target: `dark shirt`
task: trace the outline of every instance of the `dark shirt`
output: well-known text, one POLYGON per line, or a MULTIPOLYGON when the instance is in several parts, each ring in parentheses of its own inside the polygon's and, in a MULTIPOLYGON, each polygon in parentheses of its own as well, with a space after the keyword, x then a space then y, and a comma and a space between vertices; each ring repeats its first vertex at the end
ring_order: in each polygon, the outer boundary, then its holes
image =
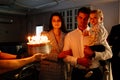
MULTIPOLYGON (((113 26, 110 33, 108 37, 108 42, 111 47, 112 45, 113 58, 111 59, 114 59, 120 60, 120 57, 118 55, 120 51, 120 24, 113 26)), ((115 60, 115 61, 116 61, 117 60, 115 60)))

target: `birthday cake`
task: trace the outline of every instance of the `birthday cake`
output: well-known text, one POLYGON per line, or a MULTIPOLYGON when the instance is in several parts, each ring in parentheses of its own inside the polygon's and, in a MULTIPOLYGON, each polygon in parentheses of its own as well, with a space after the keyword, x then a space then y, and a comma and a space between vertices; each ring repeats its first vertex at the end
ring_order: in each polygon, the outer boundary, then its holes
POLYGON ((51 50, 51 48, 50 43, 42 43, 38 44, 27 44, 28 46, 28 51, 29 55, 34 55, 32 54, 38 53, 49 54, 51 50))
POLYGON ((51 50, 51 47, 50 42, 47 37, 43 36, 42 36, 39 38, 34 37, 34 39, 29 38, 29 42, 27 43, 28 49, 28 54, 30 55, 34 55, 32 54, 38 53, 49 54, 51 50))

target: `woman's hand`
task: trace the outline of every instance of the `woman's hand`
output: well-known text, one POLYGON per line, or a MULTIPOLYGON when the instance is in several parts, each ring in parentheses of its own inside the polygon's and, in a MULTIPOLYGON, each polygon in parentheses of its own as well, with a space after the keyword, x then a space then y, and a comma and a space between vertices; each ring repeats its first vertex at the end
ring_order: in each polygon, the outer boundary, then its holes
POLYGON ((58 56, 59 59, 63 59, 64 58, 68 55, 72 56, 72 50, 68 50, 66 51, 62 51, 58 56))

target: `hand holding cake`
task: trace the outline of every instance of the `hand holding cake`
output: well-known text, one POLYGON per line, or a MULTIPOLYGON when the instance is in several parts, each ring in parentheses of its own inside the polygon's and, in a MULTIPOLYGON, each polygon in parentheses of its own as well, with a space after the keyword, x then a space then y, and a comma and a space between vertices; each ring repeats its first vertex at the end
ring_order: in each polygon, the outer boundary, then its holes
POLYGON ((47 56, 47 54, 37 53, 33 55, 33 56, 35 60, 36 61, 40 61, 46 58, 47 56))

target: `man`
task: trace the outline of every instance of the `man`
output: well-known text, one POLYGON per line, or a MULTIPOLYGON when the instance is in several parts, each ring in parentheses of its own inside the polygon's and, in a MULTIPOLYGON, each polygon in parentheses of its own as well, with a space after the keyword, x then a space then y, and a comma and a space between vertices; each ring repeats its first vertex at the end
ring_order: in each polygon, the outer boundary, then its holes
POLYGON ((63 53, 69 52, 67 53, 69 53, 69 55, 65 55, 64 61, 67 63, 69 63, 73 66, 72 73, 71 78, 72 76, 71 80, 102 80, 102 73, 100 69, 99 68, 100 65, 99 60, 106 60, 112 57, 112 52, 107 42, 107 41, 102 42, 102 45, 103 43, 105 47, 105 51, 101 52, 98 52, 92 51, 90 47, 85 45, 89 42, 86 36, 85 37, 87 26, 88 28, 88 22, 91 9, 87 7, 83 7, 78 10, 77 19, 76 17, 78 24, 78 25, 77 29, 73 30, 73 31, 68 33, 65 38, 64 46, 62 54, 63 53), (86 74, 90 71, 92 70, 93 71, 92 75, 89 77, 86 76, 86 74), (88 58, 89 57, 91 58, 88 58))
POLYGON ((116 24, 118 25, 114 25, 112 28, 108 37, 108 41, 110 45, 111 47, 112 45, 113 58, 112 56, 111 62, 112 66, 113 80, 120 80, 120 24, 116 24))

